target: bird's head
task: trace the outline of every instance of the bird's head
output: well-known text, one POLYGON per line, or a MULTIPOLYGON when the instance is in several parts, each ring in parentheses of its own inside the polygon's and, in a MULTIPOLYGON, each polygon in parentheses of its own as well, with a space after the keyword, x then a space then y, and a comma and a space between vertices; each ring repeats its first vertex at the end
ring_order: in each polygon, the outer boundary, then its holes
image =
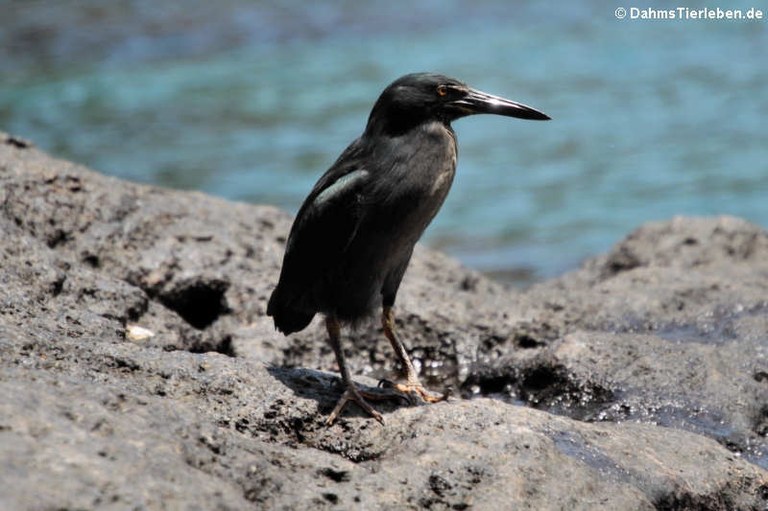
POLYGON ((369 118, 367 131, 373 130, 391 133, 400 133, 426 122, 439 121, 448 124, 452 121, 469 115, 486 113, 532 120, 549 120, 549 116, 526 105, 474 89, 455 79, 443 75, 428 73, 416 73, 406 75, 396 80, 384 90, 374 106, 369 118))

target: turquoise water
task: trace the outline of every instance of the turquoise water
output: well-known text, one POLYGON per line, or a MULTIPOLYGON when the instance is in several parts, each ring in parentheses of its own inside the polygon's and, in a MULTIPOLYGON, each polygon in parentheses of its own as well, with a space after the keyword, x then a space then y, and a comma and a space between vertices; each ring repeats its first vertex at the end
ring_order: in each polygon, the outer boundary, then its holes
MULTIPOLYGON (((0 23, 0 129, 34 140, 38 146, 110 174, 143 182, 203 191, 231 199, 274 204, 295 212, 315 180, 363 128, 371 105, 383 87, 405 72, 428 70, 454 75, 478 88, 529 104, 554 117, 545 124, 483 115, 455 122, 460 148, 459 169, 451 195, 428 232, 426 242, 461 258, 466 264, 520 284, 570 270, 586 257, 605 250, 642 222, 679 215, 733 214, 768 227, 768 63, 768 21, 681 20, 667 21, 616 20, 614 4, 583 0, 560 6, 522 6, 496 2, 339 3, 310 7, 299 2, 258 3, 230 0, 212 5, 198 0, 163 9, 148 1, 109 4, 94 1, 10 2, 0 23)), ((768 3, 721 6, 763 8, 768 18, 768 3)))

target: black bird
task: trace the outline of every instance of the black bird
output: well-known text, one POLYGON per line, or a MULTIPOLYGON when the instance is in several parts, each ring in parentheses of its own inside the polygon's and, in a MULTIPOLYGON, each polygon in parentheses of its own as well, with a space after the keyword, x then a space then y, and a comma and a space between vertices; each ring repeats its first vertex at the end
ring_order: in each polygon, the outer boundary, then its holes
POLYGON ((411 257, 414 246, 443 203, 453 181, 457 159, 457 141, 450 123, 459 118, 474 114, 486 113, 535 120, 548 120, 548 116, 528 106, 473 89, 458 80, 437 74, 419 73, 402 76, 387 87, 374 105, 362 136, 352 142, 312 189, 295 218, 288 240, 279 281, 269 300, 267 314, 273 317, 276 328, 286 335, 305 329, 317 312, 324 314, 328 334, 346 390, 327 420, 330 425, 349 401, 353 401, 381 423, 383 418, 364 398, 375 399, 376 395, 359 391, 352 381, 340 343, 340 323, 354 324, 371 315, 381 305, 383 330, 405 370, 406 383, 389 385, 412 401, 415 395, 429 403, 445 399, 429 393, 421 384, 404 346, 395 333, 393 307, 398 289, 411 257))

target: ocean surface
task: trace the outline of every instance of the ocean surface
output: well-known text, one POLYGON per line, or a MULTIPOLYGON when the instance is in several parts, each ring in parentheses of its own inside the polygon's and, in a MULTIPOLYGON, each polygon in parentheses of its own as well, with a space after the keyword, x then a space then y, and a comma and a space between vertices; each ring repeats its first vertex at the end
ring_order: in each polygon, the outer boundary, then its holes
POLYGON ((455 76, 478 88, 532 105, 554 118, 546 123, 480 115, 454 122, 460 146, 458 174, 448 200, 426 235, 425 242, 457 257, 466 264, 518 286, 574 269, 586 258, 606 250, 643 222, 680 215, 736 215, 768 227, 768 3, 729 2, 708 8, 762 9, 763 20, 691 19, 632 19, 632 9, 669 9, 668 3, 628 4, 586 0, 555 4, 496 1, 336 2, 331 3, 226 1, 24 1, 0 1, 0 129, 28 139, 54 154, 127 179, 182 189, 194 189, 235 200, 274 204, 294 213, 317 178, 363 129, 372 103, 387 84, 408 71, 435 71, 455 76), (617 19, 617 6, 627 8, 625 19, 617 19))

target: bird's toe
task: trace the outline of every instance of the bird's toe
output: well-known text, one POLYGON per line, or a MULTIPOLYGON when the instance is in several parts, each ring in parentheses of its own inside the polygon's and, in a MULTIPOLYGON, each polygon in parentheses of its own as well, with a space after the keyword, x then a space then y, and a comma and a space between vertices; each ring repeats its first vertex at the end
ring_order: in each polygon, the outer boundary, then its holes
POLYGON ((448 388, 445 393, 432 392, 427 389, 420 383, 398 383, 384 379, 379 381, 379 387, 390 389, 404 396, 408 396, 408 400, 411 405, 423 403, 434 403, 447 400, 452 393, 452 389, 448 388))
POLYGON ((363 411, 383 425, 384 421, 382 415, 377 411, 366 401, 361 392, 352 385, 349 385, 326 420, 326 425, 331 426, 335 421, 339 415, 350 402, 356 403, 363 411))

